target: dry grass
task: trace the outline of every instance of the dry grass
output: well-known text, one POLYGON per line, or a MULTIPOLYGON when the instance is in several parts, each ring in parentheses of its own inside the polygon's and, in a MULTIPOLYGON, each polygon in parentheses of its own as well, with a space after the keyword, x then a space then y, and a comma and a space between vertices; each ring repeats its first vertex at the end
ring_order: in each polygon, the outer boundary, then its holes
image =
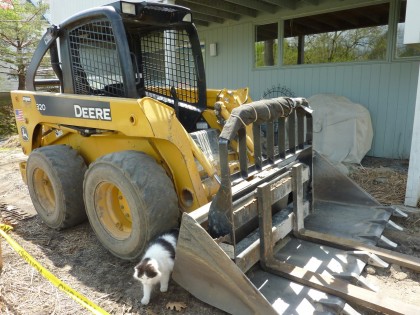
POLYGON ((1 142, 1 146, 0 148, 4 149, 15 148, 20 147, 19 136, 17 135, 13 135, 15 136, 12 136, 3 141, 0 141, 1 142))
POLYGON ((398 204, 402 204, 404 203, 407 180, 407 172, 392 169, 387 167, 359 167, 359 168, 351 172, 350 177, 364 189, 368 192, 381 203, 385 205, 398 204))

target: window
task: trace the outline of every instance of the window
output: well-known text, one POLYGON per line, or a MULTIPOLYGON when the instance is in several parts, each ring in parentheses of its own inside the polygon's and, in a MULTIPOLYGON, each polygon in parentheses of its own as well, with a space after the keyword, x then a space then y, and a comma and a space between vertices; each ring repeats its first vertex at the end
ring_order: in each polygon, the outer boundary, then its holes
POLYGON ((385 59, 386 54, 388 27, 389 3, 340 11, 305 17, 286 20, 284 22, 283 57, 283 65, 309 64, 356 61, 379 60, 385 59))
POLYGON ((398 22, 397 27, 396 50, 396 58, 404 58, 411 57, 420 56, 420 44, 414 44, 406 45, 403 43, 404 39, 405 16, 406 10, 406 2, 402 1, 400 6, 398 22))
POLYGON ((270 24, 258 25, 255 29, 255 42, 254 46, 255 54, 255 67, 273 66, 278 64, 277 60, 278 58, 278 23, 272 23, 270 24))
POLYGON ((109 96, 124 96, 125 93, 122 82, 122 70, 119 61, 115 39, 112 27, 109 21, 101 20, 95 20, 73 29, 69 32, 70 54, 73 74, 74 94, 95 94, 104 93, 109 96))

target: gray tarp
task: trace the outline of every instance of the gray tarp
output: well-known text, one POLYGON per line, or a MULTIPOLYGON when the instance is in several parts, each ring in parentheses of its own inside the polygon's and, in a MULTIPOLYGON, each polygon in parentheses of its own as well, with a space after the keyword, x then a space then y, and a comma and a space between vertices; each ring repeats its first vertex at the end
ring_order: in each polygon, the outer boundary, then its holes
POLYGON ((220 137, 228 140, 232 140, 241 126, 248 125, 253 122, 260 123, 274 120, 280 117, 286 117, 297 107, 301 107, 306 108, 307 102, 304 98, 292 98, 280 97, 266 100, 261 100, 246 104, 244 104, 232 110, 231 116, 222 130, 220 137))
POLYGON ((352 102, 345 97, 332 94, 320 94, 309 97, 308 101, 310 106, 313 110, 313 146, 316 151, 324 155, 332 162, 336 164, 341 162, 360 163, 362 159, 371 148, 373 136, 373 132, 370 114, 368 110, 363 106, 352 102))

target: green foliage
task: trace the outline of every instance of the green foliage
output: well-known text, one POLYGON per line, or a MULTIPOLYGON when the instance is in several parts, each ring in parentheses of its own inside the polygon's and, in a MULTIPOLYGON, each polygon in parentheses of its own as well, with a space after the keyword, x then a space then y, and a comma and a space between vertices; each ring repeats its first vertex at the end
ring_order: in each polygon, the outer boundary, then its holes
POLYGON ((256 67, 260 67, 264 66, 264 43, 262 42, 256 42, 255 45, 255 65, 256 67))
POLYGON ((27 1, 12 0, 13 5, 13 9, 0 9, 0 73, 6 74, 13 77, 17 77, 19 84, 19 89, 25 89, 25 80, 26 70, 43 32, 47 25, 47 21, 43 17, 49 7, 45 4, 41 4, 37 7, 27 1))
POLYGON ((10 93, 0 93, 0 137, 8 136, 14 134, 16 134, 16 128, 15 119, 11 102, 10 93))
POLYGON ((412 57, 420 56, 420 44, 408 44, 406 45, 402 42, 404 42, 404 31, 405 25, 404 23, 400 23, 398 24, 397 33, 397 38, 396 53, 397 57, 401 58, 412 57))
POLYGON ((297 64, 297 55, 298 43, 297 38, 289 38, 283 40, 283 65, 292 65, 297 64))
MULTIPOLYGON (((330 32, 305 36, 304 58, 305 64, 331 63, 338 62, 363 61, 372 60, 382 60, 385 58, 387 43, 387 26, 383 27, 370 27, 351 30, 330 32)), ((288 38, 284 40, 283 51, 283 64, 288 65, 297 64, 298 38, 288 38)))
POLYGON ((403 45, 403 47, 398 47, 397 49, 397 53, 398 57, 403 58, 407 57, 420 56, 420 44, 409 44, 407 45, 403 45))
MULTIPOLYGON (((265 61, 264 55, 265 53, 266 46, 265 42, 261 41, 262 42, 255 42, 255 67, 261 67, 268 66, 265 61)), ((274 61, 274 65, 277 65, 278 53, 278 45, 277 40, 275 40, 272 47, 273 51, 274 61)))

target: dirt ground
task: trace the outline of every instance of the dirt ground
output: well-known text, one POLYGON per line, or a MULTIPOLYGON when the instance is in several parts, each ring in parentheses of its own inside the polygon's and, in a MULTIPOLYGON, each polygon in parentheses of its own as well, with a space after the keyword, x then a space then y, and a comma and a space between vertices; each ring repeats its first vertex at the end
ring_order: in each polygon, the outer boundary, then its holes
MULTIPOLYGON (((18 163, 26 158, 17 146, 15 141, 2 141, 0 145, 0 208, 2 216, 2 222, 12 224, 14 229, 10 234, 25 250, 56 276, 111 314, 143 314, 147 315, 168 314, 189 314, 216 315, 225 313, 198 300, 171 280, 168 292, 163 294, 156 289, 148 306, 142 306, 140 302, 142 294, 141 284, 132 279, 133 262, 122 261, 109 253, 100 245, 87 222, 76 227, 62 231, 49 230, 36 216, 26 187, 21 180, 18 163), (167 308, 174 303, 184 307, 180 311, 167 308), (22 211, 32 214, 27 218, 19 217, 22 211), (14 213, 16 217, 10 217, 10 213, 14 213)), ((3 251, 3 267, 0 277, 0 314, 88 314, 90 313, 42 277, 29 265, 2 239, 1 243, 3 251)), ((366 158, 361 165, 350 167, 353 179, 357 181, 384 204, 402 204, 404 194, 407 169, 407 161, 389 160, 366 158)), ((369 266, 365 268, 364 275, 385 294, 399 300, 420 306, 420 274, 392 264, 389 268, 381 269, 369 266)), ((396 220, 398 224, 406 227, 405 232, 387 232, 388 237, 400 244, 397 250, 420 258, 420 210, 416 209, 408 209, 410 218, 396 220)), ((376 314, 370 311, 365 314, 376 314)))

